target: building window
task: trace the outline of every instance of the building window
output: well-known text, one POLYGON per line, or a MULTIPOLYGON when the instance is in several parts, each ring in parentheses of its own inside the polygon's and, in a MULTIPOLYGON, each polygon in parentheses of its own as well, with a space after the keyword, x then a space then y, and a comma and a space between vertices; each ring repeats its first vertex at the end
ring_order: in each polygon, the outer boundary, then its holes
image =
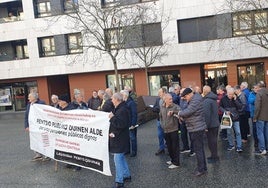
POLYGON ((48 37, 44 38, 40 38, 39 40, 40 50, 40 57, 43 57, 56 55, 55 50, 55 46, 54 37, 48 37))
POLYGON ((176 85, 181 85, 181 82, 180 75, 179 71, 170 71, 168 72, 153 72, 149 73, 149 85, 150 95, 153 96, 158 96, 158 90, 163 87, 167 89, 168 92, 169 87, 173 87, 176 85))
POLYGON ((109 29, 105 31, 106 35, 106 41, 107 47, 110 47, 110 49, 125 48, 134 48, 150 46, 155 46, 162 45, 163 43, 162 36, 161 23, 151 23, 149 24, 137 25, 133 26, 123 27, 120 29, 117 28, 109 29))
POLYGON ((267 10, 263 10, 265 11, 257 11, 247 12, 237 13, 233 15, 233 36, 243 36, 247 35, 263 33, 267 33, 268 29, 268 14, 267 10))
POLYGON ((217 20, 215 16, 211 16, 207 17, 195 18, 190 19, 180 20, 177 21, 179 39, 179 43, 184 43, 188 42, 201 41, 216 39, 217 39, 217 20))
POLYGON ((105 31, 106 43, 106 47, 109 49, 114 49, 123 48, 123 29, 114 28, 112 29, 108 29, 105 31))
POLYGON ((15 59, 24 59, 29 58, 28 49, 28 48, 27 44, 17 44, 15 47, 16 55, 15 59))
POLYGON ((78 4, 78 0, 64 0, 64 11, 67 12, 74 12, 77 8, 78 4))
POLYGON ((69 34, 67 35, 68 51, 69 54, 80 53, 84 52, 83 51, 82 44, 82 40, 81 33, 76 33, 74 34, 69 34))
POLYGON ((261 63, 251 64, 243 65, 239 65, 237 66, 237 70, 238 84, 240 84, 245 81, 246 82, 247 82, 249 86, 247 87, 250 89, 252 88, 254 84, 258 83, 259 81, 263 81, 265 80, 265 76, 264 63, 260 62, 261 63))
POLYGON ((37 17, 42 17, 51 16, 51 8, 50 1, 45 1, 37 0, 36 3, 36 11, 37 11, 36 13, 37 17))

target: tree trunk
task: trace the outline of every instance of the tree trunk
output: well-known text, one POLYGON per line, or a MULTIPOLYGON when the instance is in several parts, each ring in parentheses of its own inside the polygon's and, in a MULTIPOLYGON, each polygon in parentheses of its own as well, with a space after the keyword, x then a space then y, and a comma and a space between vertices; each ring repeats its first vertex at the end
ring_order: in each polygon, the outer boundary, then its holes
POLYGON ((120 87, 119 78, 117 64, 116 58, 112 58, 113 60, 114 69, 115 73, 116 84, 115 86, 116 88, 115 87, 115 92, 120 92, 120 87))
POLYGON ((145 71, 146 85, 147 91, 147 95, 150 95, 149 86, 148 72, 148 68, 149 67, 145 66, 145 71))

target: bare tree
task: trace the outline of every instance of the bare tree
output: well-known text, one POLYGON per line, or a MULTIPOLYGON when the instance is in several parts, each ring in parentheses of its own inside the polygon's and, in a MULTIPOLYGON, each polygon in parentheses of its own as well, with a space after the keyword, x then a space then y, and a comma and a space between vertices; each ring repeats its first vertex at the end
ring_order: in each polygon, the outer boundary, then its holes
MULTIPOLYGON (((140 19, 137 13, 137 5, 125 5, 113 3, 111 6, 103 4, 99 1, 95 0, 79 0, 79 3, 73 3, 73 9, 76 10, 70 12, 65 15, 64 20, 67 16, 68 21, 72 26, 74 30, 81 31, 82 35, 83 42, 82 46, 85 54, 92 57, 90 58, 94 61, 98 59, 104 59, 106 54, 111 58, 113 65, 115 73, 116 83, 116 89, 120 91, 120 87, 118 71, 118 58, 121 52, 124 53, 126 44, 128 39, 132 32, 131 26, 138 24, 140 19)), ((83 57, 86 59, 88 57, 83 57)))
POLYGON ((268 5, 268 0, 226 0, 227 6, 231 11, 233 14, 233 32, 235 36, 242 36, 246 38, 250 43, 257 45, 265 49, 268 49, 268 38, 267 34, 268 30, 268 13, 267 9, 268 5))
POLYGON ((169 16, 163 14, 163 10, 159 9, 153 4, 141 4, 138 9, 138 13, 140 20, 141 25, 140 26, 140 32, 135 32, 135 34, 130 40, 130 44, 134 44, 130 50, 130 52, 132 59, 132 64, 144 69, 145 73, 146 80, 146 84, 147 88, 149 83, 148 76, 148 70, 150 66, 157 62, 161 62, 162 58, 168 55, 167 47, 168 47, 170 41, 172 41, 174 37, 170 37, 163 40, 162 34, 166 28, 169 22, 169 16), (138 42, 138 47, 135 46, 138 42))

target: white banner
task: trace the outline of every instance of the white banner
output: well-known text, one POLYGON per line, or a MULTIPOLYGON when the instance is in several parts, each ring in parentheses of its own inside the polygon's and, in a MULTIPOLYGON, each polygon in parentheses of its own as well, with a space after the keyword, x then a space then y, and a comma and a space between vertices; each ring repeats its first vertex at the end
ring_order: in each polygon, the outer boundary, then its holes
POLYGON ((91 110, 78 110, 62 111, 50 106, 38 104, 33 104, 30 108, 29 119, 30 141, 30 145, 31 149, 51 158, 65 163, 72 164, 93 170, 101 173, 105 175, 111 176, 109 160, 108 144, 109 124, 109 114, 104 112, 91 110))

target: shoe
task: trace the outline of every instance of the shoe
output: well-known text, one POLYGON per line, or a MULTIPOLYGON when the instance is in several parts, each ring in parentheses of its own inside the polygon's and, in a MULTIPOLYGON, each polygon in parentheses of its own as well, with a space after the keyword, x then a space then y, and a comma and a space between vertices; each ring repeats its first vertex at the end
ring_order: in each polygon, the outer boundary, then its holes
POLYGON ((260 151, 262 150, 258 151, 255 151, 255 154, 258 155, 263 155, 267 154, 267 151, 265 150, 260 151))
POLYGON ((208 171, 198 172, 200 171, 196 171, 192 174, 196 177, 199 177, 206 174, 207 172, 208 171))
POLYGON ((237 148, 236 150, 239 154, 240 153, 243 151, 241 148, 237 148))
POLYGON ((236 148, 233 146, 228 146, 227 150, 230 151, 236 148))
POLYGON ((171 165, 173 163, 171 161, 167 161, 166 163, 167 165, 171 165))
POLYGON ((197 154, 194 152, 190 152, 188 156, 191 157, 195 156, 197 154))
POLYGON ((172 164, 167 168, 172 169, 179 168, 179 166, 177 165, 172 164))
POLYGON ((182 153, 188 153, 192 150, 188 149, 183 149, 179 152, 182 153))
POLYGON ((34 162, 35 161, 41 161, 42 160, 42 156, 38 154, 36 155, 30 160, 34 162))
POLYGON ((127 176, 129 177, 124 177, 123 180, 125 182, 131 182, 131 176, 127 176))
POLYGON ((165 152, 165 150, 164 149, 160 150, 160 149, 154 154, 157 155, 164 154, 165 152))
POLYGON ((113 187, 114 188, 124 188, 124 183, 119 183, 117 181, 113 187))
POLYGON ((51 159, 48 157, 43 157, 42 160, 42 162, 50 161, 51 159))

